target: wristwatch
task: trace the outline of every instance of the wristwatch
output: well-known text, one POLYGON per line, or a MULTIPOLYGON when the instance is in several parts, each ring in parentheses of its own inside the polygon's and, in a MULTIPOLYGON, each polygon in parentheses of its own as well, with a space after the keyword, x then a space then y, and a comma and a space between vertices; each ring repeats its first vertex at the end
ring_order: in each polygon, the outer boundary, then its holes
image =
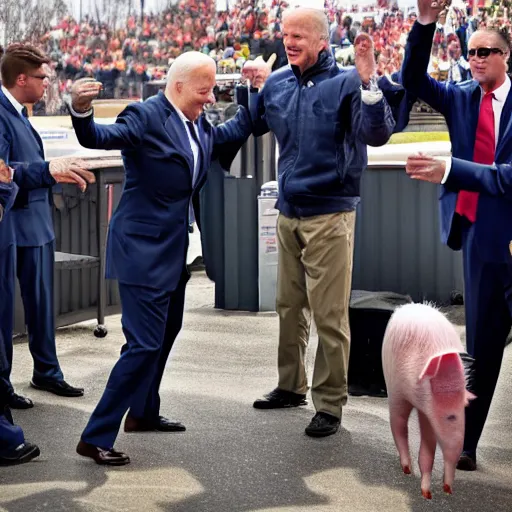
POLYGON ((376 75, 372 75, 369 80, 368 84, 366 84, 362 83, 361 88, 363 90, 367 90, 372 92, 376 92, 380 90, 379 86, 378 85, 378 76, 376 75))

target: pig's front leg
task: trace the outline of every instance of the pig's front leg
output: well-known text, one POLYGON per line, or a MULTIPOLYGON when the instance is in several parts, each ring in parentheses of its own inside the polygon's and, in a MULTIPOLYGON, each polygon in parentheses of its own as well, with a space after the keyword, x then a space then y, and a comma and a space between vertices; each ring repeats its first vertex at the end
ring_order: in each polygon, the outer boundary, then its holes
POLYGON ((409 475, 411 472, 411 461, 408 440, 408 420, 413 407, 407 400, 391 395, 389 399, 390 424, 392 433, 400 458, 401 465, 404 473, 409 475))
POLYGON ((432 499, 431 489, 431 476, 434 462, 436 447, 436 437, 434 431, 428 418, 424 413, 418 411, 419 422, 420 426, 421 440, 419 455, 419 464, 421 475, 421 487, 422 495, 427 499, 432 499))

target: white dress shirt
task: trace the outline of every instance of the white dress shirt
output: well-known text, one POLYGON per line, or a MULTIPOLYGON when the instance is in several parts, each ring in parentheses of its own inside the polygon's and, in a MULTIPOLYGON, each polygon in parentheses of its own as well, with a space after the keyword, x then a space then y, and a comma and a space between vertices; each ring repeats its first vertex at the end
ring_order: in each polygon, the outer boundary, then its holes
MULTIPOLYGON (((504 83, 493 91, 492 107, 493 107, 495 131, 495 150, 497 147, 499 137, 500 123, 502 111, 506 100, 511 89, 511 81, 508 75, 507 75, 504 83)), ((446 164, 446 168, 444 176, 441 182, 443 184, 445 183, 448 177, 451 167, 452 157, 444 157, 446 164)), ((483 88, 482 92, 480 101, 482 101, 484 94, 483 88)))
MULTIPOLYGON (((184 125, 193 155, 194 162, 193 179, 193 184, 194 186, 199 172, 198 163, 199 165, 199 148, 197 143, 191 134, 187 125, 187 122, 191 122, 183 113, 182 111, 171 102, 169 98, 168 99, 171 104, 178 114, 180 118, 184 125)), ((198 140, 200 140, 196 122, 192 122, 193 127, 198 140)))
POLYGON ((7 98, 19 114, 21 117, 22 115, 23 105, 17 101, 7 89, 2 85, 1 88, 2 91, 7 98))
MULTIPOLYGON (((6 97, 8 99, 15 109, 19 114, 19 115, 23 117, 22 112, 24 106, 16 100, 16 99, 2 84, 1 89, 2 91, 6 97)), ((14 169, 11 167, 9 167, 11 172, 11 180, 13 179, 14 173, 14 169)))

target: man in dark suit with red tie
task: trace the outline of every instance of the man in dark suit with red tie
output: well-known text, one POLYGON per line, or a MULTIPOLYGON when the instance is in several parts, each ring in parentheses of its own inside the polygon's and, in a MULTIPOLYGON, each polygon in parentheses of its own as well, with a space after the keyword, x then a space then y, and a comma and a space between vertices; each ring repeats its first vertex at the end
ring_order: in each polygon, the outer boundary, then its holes
POLYGON ((451 248, 463 251, 467 351, 475 360, 469 389, 478 397, 467 406, 464 448, 457 467, 462 470, 475 470, 477 446, 485 424, 500 371, 507 336, 512 324, 512 259, 509 245, 512 238, 512 208, 510 180, 512 152, 512 104, 511 81, 507 74, 507 61, 510 55, 510 44, 502 33, 491 30, 481 30, 474 33, 468 44, 469 61, 473 80, 458 84, 442 84, 431 78, 427 73, 431 44, 440 7, 431 7, 431 0, 418 0, 419 15, 409 35, 402 72, 404 87, 444 115, 449 129, 453 157, 445 161, 420 154, 408 158, 407 171, 412 178, 443 184, 440 190, 440 216, 442 241, 451 248))

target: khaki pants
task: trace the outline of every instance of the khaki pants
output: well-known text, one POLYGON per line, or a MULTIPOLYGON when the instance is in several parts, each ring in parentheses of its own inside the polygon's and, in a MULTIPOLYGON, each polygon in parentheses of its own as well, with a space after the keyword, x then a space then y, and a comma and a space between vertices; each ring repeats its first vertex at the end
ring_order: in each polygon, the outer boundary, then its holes
POLYGON ((279 389, 305 394, 308 388, 305 366, 305 355, 309 337, 311 313, 316 324, 319 338, 312 383, 312 399, 317 412, 325 412, 340 418, 342 405, 347 403, 347 376, 350 341, 348 311, 352 279, 353 245, 356 213, 352 211, 297 219, 288 218, 280 213, 277 228, 279 263, 278 268, 276 307, 280 321, 279 347, 278 351, 279 389))

